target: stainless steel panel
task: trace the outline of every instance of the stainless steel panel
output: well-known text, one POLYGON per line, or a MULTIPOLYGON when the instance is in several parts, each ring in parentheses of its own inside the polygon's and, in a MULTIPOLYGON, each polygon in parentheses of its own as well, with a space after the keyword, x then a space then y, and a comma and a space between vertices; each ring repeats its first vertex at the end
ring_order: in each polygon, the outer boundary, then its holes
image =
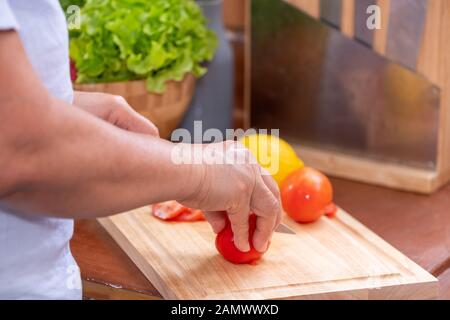
POLYGON ((387 41, 386 56, 391 59, 404 65, 414 70, 416 69, 421 42, 425 23, 426 11, 428 0, 396 0, 391 2, 388 36, 387 41))
POLYGON ((322 148, 356 155, 428 168, 435 168, 437 151, 440 90, 425 79, 411 71, 380 56, 365 46, 344 36, 339 32, 319 22, 280 0, 252 0, 252 65, 251 82, 252 126, 260 128, 279 128, 282 136, 287 137, 294 142, 320 146, 322 148))

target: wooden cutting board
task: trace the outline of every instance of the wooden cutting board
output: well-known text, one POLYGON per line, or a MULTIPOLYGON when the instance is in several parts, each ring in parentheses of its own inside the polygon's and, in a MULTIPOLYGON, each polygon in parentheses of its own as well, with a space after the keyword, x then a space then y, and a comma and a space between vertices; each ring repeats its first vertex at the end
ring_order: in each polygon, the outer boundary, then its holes
POLYGON ((162 295, 166 299, 329 299, 430 299, 436 297, 438 284, 435 278, 346 213, 340 210, 335 218, 331 219, 325 217, 316 223, 307 225, 300 225, 285 217, 284 223, 296 231, 296 235, 275 233, 270 249, 258 265, 234 265, 226 261, 217 253, 214 243, 215 236, 206 222, 188 223, 170 223, 161 221, 151 216, 149 206, 111 217, 100 219, 101 223, 162 295))

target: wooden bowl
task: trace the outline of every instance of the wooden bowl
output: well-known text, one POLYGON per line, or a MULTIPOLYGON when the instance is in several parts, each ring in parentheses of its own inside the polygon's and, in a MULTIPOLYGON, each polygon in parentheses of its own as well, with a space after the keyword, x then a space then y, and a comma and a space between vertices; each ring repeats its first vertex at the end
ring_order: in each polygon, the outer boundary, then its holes
POLYGON ((131 106, 138 112, 153 122, 159 128, 161 138, 169 138, 172 132, 178 125, 186 111, 194 93, 196 78, 189 73, 181 82, 171 81, 167 83, 165 92, 162 94, 149 93, 146 88, 145 80, 118 82, 91 84, 74 84, 74 90, 89 92, 101 92, 123 96, 131 106))

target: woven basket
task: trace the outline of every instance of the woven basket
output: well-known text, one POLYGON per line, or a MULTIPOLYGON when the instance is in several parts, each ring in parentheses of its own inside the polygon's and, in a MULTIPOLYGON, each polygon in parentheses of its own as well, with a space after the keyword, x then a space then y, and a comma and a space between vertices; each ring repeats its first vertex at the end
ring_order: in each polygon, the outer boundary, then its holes
POLYGON ((101 92, 123 96, 132 107, 138 112, 153 122, 158 128, 162 138, 169 138, 172 132, 178 125, 186 111, 194 93, 196 79, 193 75, 189 74, 180 82, 171 81, 166 84, 166 91, 162 94, 157 94, 149 93, 146 89, 145 80, 91 84, 75 84, 74 89, 79 91, 94 92, 101 92))

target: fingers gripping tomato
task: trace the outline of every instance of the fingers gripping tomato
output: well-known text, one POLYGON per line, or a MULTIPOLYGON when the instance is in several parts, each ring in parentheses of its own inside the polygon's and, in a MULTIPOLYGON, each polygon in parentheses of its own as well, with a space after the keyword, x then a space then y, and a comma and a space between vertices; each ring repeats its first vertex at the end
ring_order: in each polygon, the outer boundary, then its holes
POLYGON ((304 168, 293 172, 283 181, 281 188, 281 195, 283 208, 290 217, 296 221, 302 223, 308 223, 316 221, 323 215, 334 216, 337 210, 336 206, 333 203, 333 191, 332 186, 328 178, 317 170, 309 167, 304 168))
POLYGON ((263 255, 263 253, 257 251, 253 246, 252 241, 254 232, 256 228, 256 218, 257 218, 255 214, 251 214, 249 218, 249 242, 251 248, 249 252, 242 252, 236 248, 234 244, 233 237, 233 232, 229 221, 227 218, 227 223, 224 229, 217 235, 216 240, 216 247, 220 254, 227 260, 235 264, 252 264, 259 260, 263 255))

